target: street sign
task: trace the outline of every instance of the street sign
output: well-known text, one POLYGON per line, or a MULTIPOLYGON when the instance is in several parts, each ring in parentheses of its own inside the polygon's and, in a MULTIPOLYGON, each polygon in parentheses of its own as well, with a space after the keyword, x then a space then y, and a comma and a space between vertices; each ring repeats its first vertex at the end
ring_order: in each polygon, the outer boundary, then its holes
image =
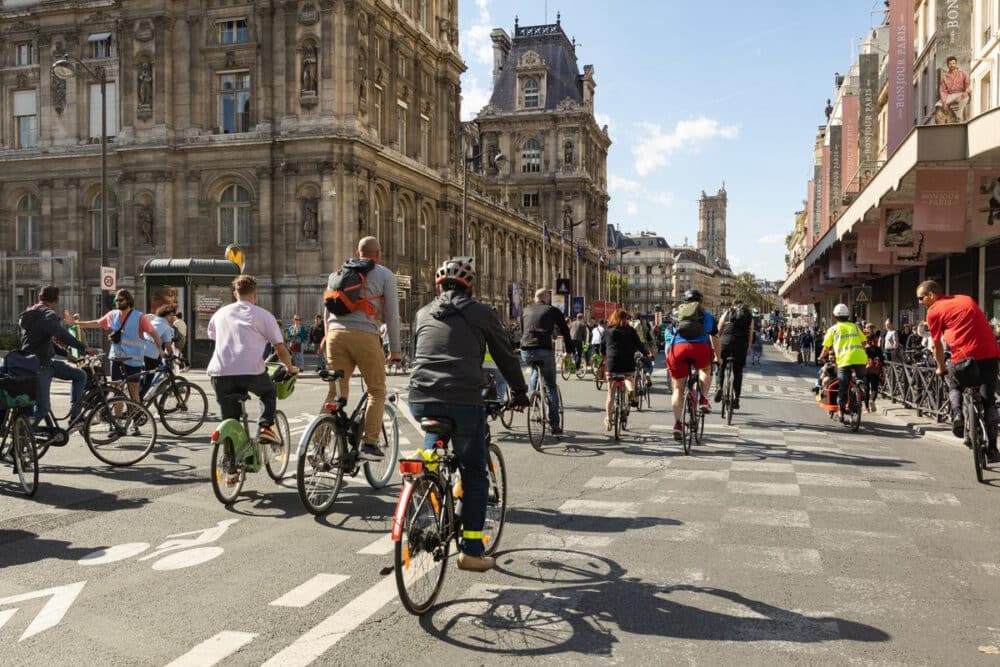
POLYGON ((116 277, 116 269, 112 267, 101 267, 101 286, 104 291, 116 291, 117 286, 116 277))
POLYGON ((571 283, 569 279, 556 279, 556 293, 558 294, 567 295, 571 294, 571 283))
POLYGON ((871 303, 872 297, 872 289, 870 286, 854 287, 852 293, 852 297, 854 304, 861 305, 866 305, 871 303))
POLYGON ((397 287, 400 289, 405 289, 409 290, 411 287, 411 276, 405 275, 397 274, 397 287))

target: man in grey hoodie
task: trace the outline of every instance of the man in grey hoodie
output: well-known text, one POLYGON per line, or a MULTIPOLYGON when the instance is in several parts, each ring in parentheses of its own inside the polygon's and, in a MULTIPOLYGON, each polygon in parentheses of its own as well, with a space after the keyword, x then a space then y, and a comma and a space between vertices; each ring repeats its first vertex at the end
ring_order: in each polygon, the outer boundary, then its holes
MULTIPOLYGON (((511 384, 512 406, 519 410, 527 405, 527 387, 507 335, 494 311, 471 297, 476 277, 471 258, 455 257, 445 262, 437 271, 435 281, 439 294, 436 299, 419 310, 415 319, 413 338, 414 357, 409 386, 409 407, 415 419, 448 417, 456 423, 451 445, 459 461, 464 491, 462 513, 463 535, 458 564, 460 569, 483 572, 492 568, 495 559, 483 555, 484 549, 482 538, 488 492, 485 411, 482 394, 483 382, 482 362, 487 349, 502 374, 511 384)), ((425 443, 432 448, 436 437, 428 433, 425 443)))

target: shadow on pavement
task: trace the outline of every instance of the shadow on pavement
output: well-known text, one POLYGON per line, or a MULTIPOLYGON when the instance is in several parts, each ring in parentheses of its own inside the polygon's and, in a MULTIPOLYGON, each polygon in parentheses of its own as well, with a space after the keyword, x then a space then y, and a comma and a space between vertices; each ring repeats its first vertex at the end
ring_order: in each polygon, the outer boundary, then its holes
POLYGON ((565 514, 557 510, 547 509, 526 509, 512 508, 507 511, 506 520, 511 523, 527 525, 537 525, 555 529, 570 529, 582 532, 605 533, 616 533, 656 526, 679 526, 683 523, 675 519, 656 517, 627 516, 623 517, 586 515, 577 513, 565 514))
POLYGON ((388 533, 391 529, 392 518, 399 493, 398 485, 394 484, 377 490, 359 484, 342 490, 334 503, 326 514, 313 517, 315 522, 323 526, 351 532, 368 533, 388 533))
POLYGON ((0 570, 7 567, 28 564, 48 559, 76 561, 100 547, 89 546, 80 548, 71 547, 68 541, 40 538, 36 532, 16 530, 0 530, 0 570))
POLYGON ((524 581, 529 588, 519 588, 508 583, 474 585, 468 597, 439 604, 419 621, 427 633, 452 645, 487 653, 521 656, 536 656, 570 652, 591 656, 610 657, 621 633, 687 640, 738 642, 778 641, 807 644, 841 641, 862 642, 887 642, 891 636, 879 628, 831 616, 811 616, 745 597, 736 591, 679 583, 673 585, 648 582, 624 575, 628 572, 612 560, 586 553, 566 550, 525 549, 499 553, 496 571, 524 581))

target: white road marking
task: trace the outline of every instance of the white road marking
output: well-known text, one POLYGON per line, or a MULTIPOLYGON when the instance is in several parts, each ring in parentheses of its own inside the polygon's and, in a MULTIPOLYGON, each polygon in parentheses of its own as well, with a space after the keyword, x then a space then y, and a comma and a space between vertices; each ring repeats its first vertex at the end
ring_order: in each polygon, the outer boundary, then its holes
POLYGON ((796 548, 766 547, 743 545, 721 545, 720 549, 729 553, 731 562, 741 562, 747 567, 785 573, 808 574, 821 574, 823 570, 819 551, 814 549, 796 548))
POLYGON ((636 515, 639 503, 571 499, 563 503, 558 509, 559 513, 570 515, 582 515, 612 517, 623 517, 636 515))
POLYGON ((165 667, 210 667, 237 651, 255 638, 258 634, 242 632, 223 631, 194 647, 186 653, 170 663, 165 667))
POLYGON ((781 527, 810 528, 810 522, 808 513, 800 510, 783 510, 746 507, 729 507, 722 516, 722 522, 730 523, 781 527))
POLYGON ((100 565, 107 564, 132 557, 137 555, 149 548, 150 543, 128 543, 97 550, 86 555, 79 560, 78 564, 84 566, 100 565))
POLYGON ((173 553, 162 558, 153 563, 152 569, 159 571, 168 571, 186 568, 202 564, 222 555, 224 549, 220 547, 202 547, 173 553))
POLYGON ((949 493, 939 492, 916 491, 892 489, 877 489, 876 494, 883 500, 890 502, 911 503, 937 505, 946 505, 957 506, 961 504, 958 498, 954 495, 949 493))
POLYGON ((592 478, 585 483, 585 488, 606 489, 625 488, 646 483, 652 483, 656 480, 632 477, 604 477, 598 476, 592 478))
POLYGON ((673 479, 695 481, 713 481, 726 482, 729 478, 729 470, 691 470, 675 468, 667 468, 663 474, 663 479, 673 479))
POLYGON ((320 573, 270 603, 269 606, 293 607, 300 608, 305 607, 349 578, 347 575, 320 573))
POLYGON ((424 433, 419 423, 412 415, 409 406, 402 398, 398 398, 397 401, 402 407, 398 412, 402 414, 418 433, 424 433))
POLYGON ((310 664, 394 598, 397 594, 395 577, 391 575, 386 577, 333 614, 322 621, 263 664, 263 667, 303 667, 310 664))
POLYGON ((392 552, 394 548, 394 544, 391 534, 387 533, 370 544, 358 551, 357 554, 374 555, 386 555, 392 552))
POLYGON ((735 461, 731 464, 730 471, 752 472, 775 473, 793 473, 794 469, 793 465, 789 463, 749 461, 735 461))
POLYGON ((13 608, 1 611, 0 612, 0 629, 2 629, 4 625, 19 609, 17 608, 13 608))
POLYGON ((809 473, 797 472, 796 478, 799 485, 810 486, 868 488, 871 484, 866 480, 855 477, 841 475, 817 473, 809 473))
POLYGON ((606 466, 614 468, 654 468, 665 467, 669 465, 669 461, 663 461, 658 459, 642 458, 614 458, 606 466))
MULTIPOLYGON (((50 598, 31 622, 18 640, 22 641, 57 625, 85 586, 86 581, 80 581, 72 584, 25 593, 0 599, 0 606, 46 597, 50 598)), ((0 612, 2 620, 0 627, 18 610, 14 609, 10 613, 0 612)))
POLYGON ((533 533, 526 536, 519 548, 548 548, 552 549, 565 548, 601 548, 609 546, 614 539, 607 536, 585 535, 570 535, 564 536, 547 533, 533 533))
POLYGON ((800 495, 800 490, 797 484, 751 482, 729 481, 727 484, 727 490, 731 493, 754 495, 796 496, 800 495))

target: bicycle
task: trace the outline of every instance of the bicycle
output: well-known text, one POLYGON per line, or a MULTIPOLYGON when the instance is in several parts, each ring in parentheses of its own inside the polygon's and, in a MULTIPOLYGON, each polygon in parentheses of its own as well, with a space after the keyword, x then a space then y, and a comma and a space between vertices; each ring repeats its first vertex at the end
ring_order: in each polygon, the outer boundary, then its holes
MULTIPOLYGON (((210 437, 213 447, 211 458, 212 472, 211 478, 213 491, 217 499, 225 505, 231 504, 239 494, 245 482, 246 474, 258 472, 263 465, 271 479, 279 483, 288 467, 291 436, 287 418, 281 410, 275 412, 274 430, 278 439, 277 443, 261 442, 258 436, 250 436, 246 403, 251 397, 247 391, 222 396, 221 401, 235 400, 239 403, 241 413, 238 419, 229 418, 222 421, 210 437)), ((278 382, 289 382, 293 376, 278 382)), ((275 364, 281 368, 286 370, 283 364, 275 364)))
MULTIPOLYGON (((510 406, 511 402, 511 395, 509 386, 505 387, 504 396, 499 396, 495 373, 487 370, 485 379, 484 398, 487 401, 496 401, 501 403, 505 406, 510 406)), ((505 429, 510 430, 512 427, 515 410, 509 407, 505 407, 498 415, 501 422, 505 429)))
POLYGON ((723 421, 728 425, 732 425, 733 411, 733 407, 735 399, 734 394, 733 359, 730 355, 723 360, 722 372, 724 375, 722 390, 722 400, 720 410, 720 414, 723 421))
POLYGON ((639 352, 635 352, 635 361, 636 367, 633 376, 634 389, 637 405, 637 410, 641 412, 643 402, 645 402, 647 409, 651 409, 650 384, 650 378, 642 366, 642 359, 645 357, 639 352))
POLYGON ((965 442, 972 450, 977 481, 984 484, 984 473, 990 466, 986 452, 988 440, 984 407, 978 384, 971 384, 962 388, 963 399, 962 404, 962 410, 964 422, 964 436, 965 442))
POLYGON ((606 381, 606 370, 604 366, 604 358, 600 351, 595 350, 591 358, 591 364, 594 371, 594 379, 597 390, 600 391, 606 381))
MULTIPOLYGON (((394 544, 394 568, 398 594, 403 605, 411 614, 422 615, 432 607, 442 587, 452 540, 458 549, 462 532, 461 513, 462 488, 458 460, 449 446, 455 423, 449 418, 423 418, 420 426, 425 432, 437 436, 431 451, 418 450, 412 457, 398 461, 403 484, 393 517, 391 535, 394 544)), ((484 554, 488 556, 496 552, 502 535, 507 508, 507 470, 501 450, 492 440, 489 420, 495 418, 507 405, 498 401, 487 401, 486 444, 488 456, 488 488, 486 517, 483 529, 484 554)))
POLYGON ((39 459, 53 446, 63 446, 68 443, 70 432, 79 429, 88 447, 97 459, 111 466, 128 466, 140 462, 152 451, 157 439, 156 423, 150 411, 143 405, 121 395, 119 388, 105 378, 102 368, 103 353, 83 357, 80 362, 88 376, 80 403, 80 409, 76 416, 57 417, 51 409, 40 424, 34 428, 34 433, 39 459), (66 428, 59 425, 64 419, 68 422, 66 428))
POLYGON ((613 374, 609 376, 609 381, 612 388, 612 411, 610 420, 613 430, 615 440, 619 439, 621 431, 627 429, 627 420, 630 413, 630 407, 625 382, 626 376, 622 374, 613 374))
POLYGON ((322 411, 309 423, 298 444, 297 488, 300 499, 310 513, 320 515, 328 511, 336 499, 342 486, 344 473, 354 478, 362 468, 368 484, 376 490, 385 487, 390 481, 398 458, 399 440, 398 419, 395 394, 388 395, 384 408, 379 446, 384 452, 383 462, 361 461, 359 449, 364 428, 364 418, 369 396, 365 390, 350 416, 344 411, 347 401, 343 396, 340 383, 344 376, 343 370, 332 371, 322 370, 319 375, 323 381, 336 383, 336 395, 334 401, 326 403, 322 411))
POLYGON ((689 371, 685 387, 682 406, 682 443, 685 455, 689 455, 692 447, 696 443, 701 446, 703 438, 705 415, 699 408, 702 395, 699 374, 694 362, 688 360, 689 371))
MULTIPOLYGON (((866 404, 867 400, 865 386, 857 381, 853 368, 847 386, 847 399, 845 405, 844 413, 841 413, 842 422, 853 432, 857 432, 860 428, 862 417, 862 406, 866 404), (843 420, 846 415, 847 420, 843 420)), ((841 389, 839 381, 837 387, 838 393, 841 389)), ((835 413, 830 413, 832 418, 835 413)))
MULTIPOLYGON (((529 363, 532 369, 532 376, 536 378, 536 390, 529 392, 529 405, 526 411, 526 424, 529 440, 534 448, 540 451, 548 424, 548 394, 542 374, 542 370, 545 361, 536 360, 529 363)), ((560 420, 559 424, 565 428, 564 415, 564 407, 560 390, 558 385, 556 389, 559 408, 560 420)))
POLYGON ((561 366, 561 375, 564 381, 568 381, 571 376, 575 374, 578 379, 583 379, 587 370, 581 366, 578 367, 572 354, 563 358, 561 366))
MULTIPOLYGON (((205 423, 208 413, 208 399, 204 389, 184 378, 178 378, 174 363, 181 361, 174 355, 164 356, 161 364, 154 370, 144 371, 138 375, 143 378, 152 377, 149 386, 141 397, 141 401, 144 406, 155 409, 161 423, 167 431, 178 436, 186 436, 193 433, 205 423)), ((125 380, 119 380, 111 383, 122 396, 127 398, 125 380)))
POLYGON ((4 390, 2 394, 4 404, 0 411, 0 460, 10 461, 23 492, 30 498, 37 492, 39 475, 37 450, 30 420, 35 402, 29 399, 35 396, 37 379, 33 376, 21 377, 3 377, 4 390))

